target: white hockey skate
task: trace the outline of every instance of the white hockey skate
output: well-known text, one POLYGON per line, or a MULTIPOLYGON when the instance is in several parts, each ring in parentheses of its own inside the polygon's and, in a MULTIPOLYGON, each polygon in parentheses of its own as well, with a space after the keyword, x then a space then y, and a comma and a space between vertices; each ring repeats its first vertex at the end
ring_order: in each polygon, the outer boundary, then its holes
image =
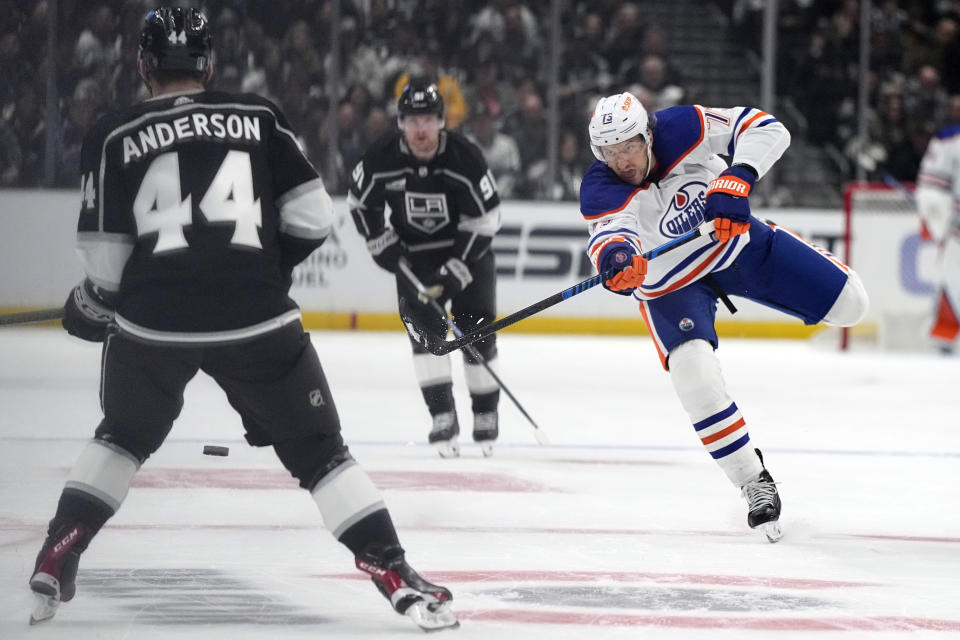
POLYGON ((442 458, 454 458, 459 456, 460 452, 459 444, 457 440, 459 433, 459 426, 456 413, 452 411, 437 414, 433 416, 433 426, 428 438, 430 443, 433 444, 442 458))
MULTIPOLYGON (((770 543, 777 543, 782 537, 782 532, 778 521, 781 513, 781 503, 775 483, 771 475, 764 466, 763 471, 755 478, 741 487, 741 493, 748 503, 748 525, 752 528, 761 531, 770 543)), ((763 460, 762 455, 759 450, 755 450, 762 464, 763 460)))
POLYGON ((402 550, 389 560, 372 556, 357 556, 356 561, 357 568, 370 575, 373 582, 382 595, 388 599, 395 611, 410 618, 424 631, 435 631, 459 627, 459 622, 451 606, 452 594, 446 588, 429 583, 416 573, 406 562, 402 550))
POLYGON ((485 457, 493 456, 494 444, 499 434, 498 423, 498 414, 496 410, 489 412, 474 413, 473 438, 481 447, 482 452, 485 457))

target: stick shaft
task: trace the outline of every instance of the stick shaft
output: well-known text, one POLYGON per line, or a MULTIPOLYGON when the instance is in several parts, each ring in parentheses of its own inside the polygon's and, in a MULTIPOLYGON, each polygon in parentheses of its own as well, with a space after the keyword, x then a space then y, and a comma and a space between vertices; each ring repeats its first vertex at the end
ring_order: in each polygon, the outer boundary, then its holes
POLYGON ((51 308, 25 312, 0 315, 0 326, 9 326, 57 320, 62 318, 65 310, 62 308, 51 308))
MULTIPOLYGON (((618 267, 611 269, 587 279, 501 319, 474 329, 454 340, 441 343, 437 348, 430 350, 436 355, 442 355, 484 338, 498 331, 607 281, 623 269, 618 267)), ((668 252, 691 241, 712 230, 712 223, 707 223, 696 228, 643 254, 644 258, 649 260, 668 252)))

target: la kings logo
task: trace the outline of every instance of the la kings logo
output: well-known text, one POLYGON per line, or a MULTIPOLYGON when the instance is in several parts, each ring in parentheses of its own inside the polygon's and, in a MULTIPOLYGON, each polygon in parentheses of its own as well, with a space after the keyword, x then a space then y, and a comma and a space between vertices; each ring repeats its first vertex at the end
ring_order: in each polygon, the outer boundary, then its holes
POLYGON ((407 220, 410 226, 428 234, 432 234, 446 226, 450 220, 445 193, 423 193, 407 191, 405 197, 407 220))

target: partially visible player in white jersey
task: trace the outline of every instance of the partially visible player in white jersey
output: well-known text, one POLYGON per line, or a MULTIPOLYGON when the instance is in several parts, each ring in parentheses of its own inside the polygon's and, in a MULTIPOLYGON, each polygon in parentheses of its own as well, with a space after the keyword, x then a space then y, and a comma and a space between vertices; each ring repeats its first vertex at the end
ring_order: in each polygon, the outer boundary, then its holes
POLYGON ((751 216, 748 196, 756 183, 784 153, 791 139, 788 131, 775 117, 751 107, 711 108, 689 105, 672 107, 649 115, 635 95, 623 93, 601 98, 589 123, 590 145, 597 159, 584 176, 580 191, 581 211, 590 228, 588 253, 599 273, 617 266, 626 267, 603 285, 613 292, 634 297, 650 331, 662 362, 703 446, 748 502, 748 526, 761 530, 772 543, 780 539, 780 495, 758 449, 751 446, 745 417, 727 392, 715 350, 719 344, 714 324, 719 299, 732 308, 729 296, 742 296, 794 316, 806 323, 850 326, 860 321, 867 310, 867 294, 857 274, 831 256, 783 228, 751 216), (716 229, 648 263, 641 254, 708 222, 716 229))
POLYGON ((931 338, 947 352, 951 352, 960 332, 960 124, 953 124, 942 129, 930 141, 920 166, 917 183, 916 199, 919 213, 926 232, 930 238, 938 243, 939 280, 936 294, 934 316, 929 332, 931 338))

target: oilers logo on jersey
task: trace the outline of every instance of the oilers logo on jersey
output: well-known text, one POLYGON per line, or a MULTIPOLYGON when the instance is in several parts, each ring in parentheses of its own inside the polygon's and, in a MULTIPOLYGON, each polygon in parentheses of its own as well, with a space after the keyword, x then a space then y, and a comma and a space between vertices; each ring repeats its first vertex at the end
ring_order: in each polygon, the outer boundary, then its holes
POLYGON ((684 184, 679 188, 670 202, 669 208, 661 219, 660 230, 663 236, 675 238, 687 232, 703 223, 704 219, 705 192, 707 187, 706 183, 699 181, 694 181, 684 184))

